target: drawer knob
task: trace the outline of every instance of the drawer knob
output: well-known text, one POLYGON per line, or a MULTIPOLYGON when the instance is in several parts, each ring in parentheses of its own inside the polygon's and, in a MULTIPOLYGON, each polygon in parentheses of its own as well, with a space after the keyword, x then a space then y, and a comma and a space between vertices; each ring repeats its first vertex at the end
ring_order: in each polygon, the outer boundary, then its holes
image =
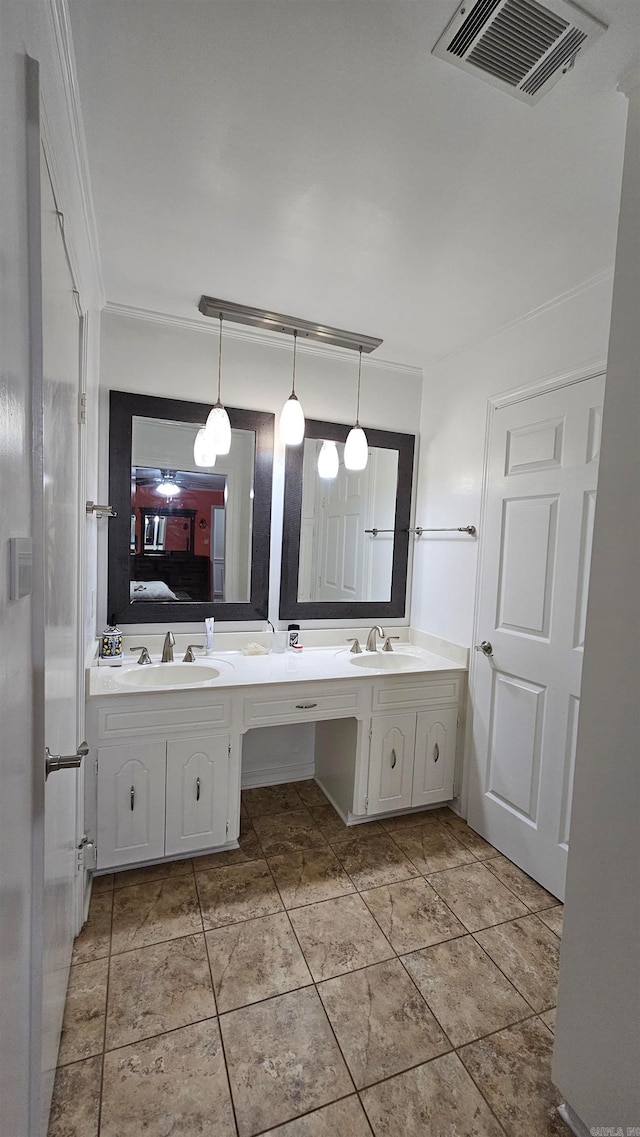
POLYGON ((303 710, 316 708, 318 704, 315 701, 310 703, 306 703, 296 704, 296 709, 303 709, 303 710))

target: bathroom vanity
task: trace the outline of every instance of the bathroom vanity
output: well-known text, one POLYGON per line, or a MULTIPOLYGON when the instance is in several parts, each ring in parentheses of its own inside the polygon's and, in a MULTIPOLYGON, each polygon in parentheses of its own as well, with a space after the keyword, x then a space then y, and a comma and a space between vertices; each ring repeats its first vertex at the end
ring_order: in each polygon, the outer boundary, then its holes
POLYGON ((88 672, 88 734, 91 752, 86 771, 86 826, 88 839, 95 843, 97 871, 235 846, 239 835, 243 740, 249 731, 300 723, 315 723, 314 777, 345 822, 355 824, 375 816, 435 805, 453 798, 458 724, 467 671, 458 664, 409 644, 388 653, 365 653, 356 657, 343 648, 308 648, 303 653, 246 657, 239 652, 222 652, 193 664, 128 664, 118 669, 91 667, 88 672))

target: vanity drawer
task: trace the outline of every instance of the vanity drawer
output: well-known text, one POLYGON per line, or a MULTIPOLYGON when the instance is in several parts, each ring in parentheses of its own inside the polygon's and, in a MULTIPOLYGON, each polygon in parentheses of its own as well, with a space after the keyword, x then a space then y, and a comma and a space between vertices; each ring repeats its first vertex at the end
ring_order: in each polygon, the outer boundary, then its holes
POLYGON ((104 742, 140 734, 149 737, 166 737, 176 731, 183 735, 192 731, 200 734, 228 727, 231 721, 231 698, 219 696, 212 700, 196 699, 185 700, 182 691, 179 697, 168 695, 159 700, 156 695, 152 696, 154 705, 142 706, 138 696, 131 700, 111 699, 99 708, 97 714, 98 742, 104 742))
POLYGON ((428 681, 421 679, 397 681, 393 679, 374 683, 373 700, 373 711, 387 711, 406 708, 411 709, 417 706, 437 706, 458 701, 460 692, 460 677, 449 677, 428 681))
POLYGON ((244 705, 244 726, 264 725, 273 722, 313 721, 317 719, 336 717, 346 717, 357 714, 360 706, 360 694, 358 688, 341 688, 329 690, 311 691, 298 689, 276 697, 272 694, 245 698, 244 705))

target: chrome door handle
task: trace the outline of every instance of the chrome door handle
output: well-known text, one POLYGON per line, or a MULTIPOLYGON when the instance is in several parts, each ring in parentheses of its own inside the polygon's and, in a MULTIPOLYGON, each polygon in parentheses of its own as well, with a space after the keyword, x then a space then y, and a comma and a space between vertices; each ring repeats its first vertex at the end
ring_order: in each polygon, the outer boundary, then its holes
POLYGON ((391 752, 392 757, 391 764, 391 769, 394 769, 397 763, 397 760, 396 751, 394 747, 391 752))
POLYGON ((45 781, 51 773, 65 769, 77 768, 81 766, 82 760, 89 752, 89 747, 86 742, 82 742, 74 755, 55 755, 51 753, 48 747, 45 750, 45 781))
POLYGON ((491 643, 487 640, 483 640, 480 644, 474 646, 476 651, 481 651, 485 656, 490 657, 493 655, 493 648, 491 643))
POLYGON ((439 744, 436 742, 434 746, 433 756, 434 763, 437 763, 439 759, 439 744))

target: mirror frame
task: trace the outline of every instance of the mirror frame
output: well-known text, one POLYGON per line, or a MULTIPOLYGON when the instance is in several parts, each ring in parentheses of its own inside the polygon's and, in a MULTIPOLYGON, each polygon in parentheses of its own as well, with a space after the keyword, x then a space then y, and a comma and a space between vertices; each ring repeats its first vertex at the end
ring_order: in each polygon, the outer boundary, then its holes
POLYGON ((108 557, 108 616, 115 612, 117 622, 129 624, 154 623, 164 624, 196 622, 212 616, 221 621, 257 621, 266 618, 268 603, 273 467, 274 414, 267 412, 226 407, 232 428, 255 431, 253 519, 250 595, 248 602, 166 602, 148 601, 143 604, 131 602, 129 568, 130 554, 132 435, 134 417, 154 418, 203 425, 212 405, 111 390, 109 428, 109 502, 118 514, 109 521, 108 557))
POLYGON ((403 618, 406 613, 406 594, 415 444, 415 435, 365 428, 369 446, 397 450, 398 456, 394 549, 392 564, 391 595, 388 601, 337 602, 325 601, 298 601, 298 592, 304 442, 307 438, 316 440, 325 439, 345 443, 351 427, 347 425, 307 419, 305 423, 305 438, 300 446, 286 449, 280 604, 280 620, 297 621, 334 619, 403 618))

